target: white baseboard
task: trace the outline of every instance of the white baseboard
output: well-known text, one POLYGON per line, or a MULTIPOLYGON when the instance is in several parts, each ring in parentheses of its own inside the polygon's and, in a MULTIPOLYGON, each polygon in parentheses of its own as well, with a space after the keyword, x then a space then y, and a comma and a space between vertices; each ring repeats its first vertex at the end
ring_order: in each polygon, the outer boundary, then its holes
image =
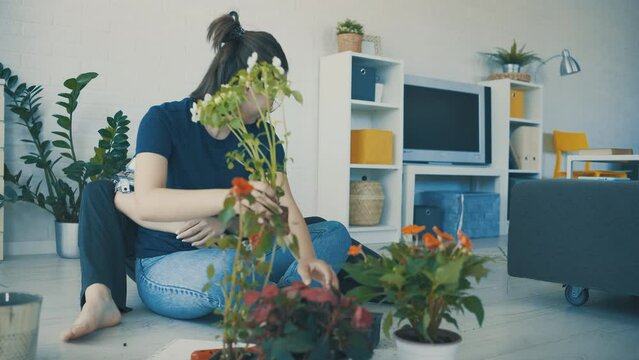
POLYGON ((56 246, 55 241, 18 241, 16 242, 5 242, 5 257, 9 256, 26 255, 49 254, 56 254, 56 246))

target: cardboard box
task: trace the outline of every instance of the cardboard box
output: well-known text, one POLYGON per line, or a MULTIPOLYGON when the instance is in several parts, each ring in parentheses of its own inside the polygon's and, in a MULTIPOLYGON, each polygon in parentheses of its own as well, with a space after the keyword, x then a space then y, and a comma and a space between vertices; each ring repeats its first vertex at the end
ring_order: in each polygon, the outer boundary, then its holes
POLYGON ((525 118, 524 109, 524 91, 518 90, 511 90, 510 107, 510 118, 518 118, 522 119, 525 118))
POLYGON ((360 130, 351 130, 351 164, 384 164, 389 165, 393 164, 393 133, 389 131, 373 129, 364 129, 360 130))

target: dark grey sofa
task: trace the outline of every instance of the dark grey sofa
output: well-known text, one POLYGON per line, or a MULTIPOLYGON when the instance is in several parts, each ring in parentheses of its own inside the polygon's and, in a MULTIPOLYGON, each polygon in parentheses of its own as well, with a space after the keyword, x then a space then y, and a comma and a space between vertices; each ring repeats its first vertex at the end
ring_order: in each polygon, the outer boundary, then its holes
POLYGON ((512 188, 510 196, 510 216, 508 247, 508 273, 512 276, 566 284, 566 299, 574 305, 581 305, 588 300, 588 288, 604 290, 622 294, 639 295, 639 181, 622 182, 577 180, 550 180, 532 180, 519 183, 512 188))

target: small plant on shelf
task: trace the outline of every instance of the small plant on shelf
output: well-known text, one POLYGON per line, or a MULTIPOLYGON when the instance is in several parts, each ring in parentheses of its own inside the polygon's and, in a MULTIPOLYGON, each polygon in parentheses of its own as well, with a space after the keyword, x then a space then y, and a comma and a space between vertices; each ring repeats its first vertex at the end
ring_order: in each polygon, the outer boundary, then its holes
POLYGON ((497 47, 493 53, 482 53, 498 64, 503 66, 505 72, 518 72, 522 67, 537 61, 542 60, 533 51, 525 51, 526 44, 518 48, 516 40, 513 40, 512 46, 508 49, 497 47))
POLYGON ((337 27, 337 34, 344 34, 349 33, 362 35, 364 34, 363 29, 363 25, 356 21, 357 20, 346 19, 346 20, 338 22, 337 27))
POLYGON ((338 22, 336 30, 338 43, 338 51, 341 52, 346 51, 361 52, 363 37, 364 33, 362 24, 354 20, 346 19, 346 20, 338 22))

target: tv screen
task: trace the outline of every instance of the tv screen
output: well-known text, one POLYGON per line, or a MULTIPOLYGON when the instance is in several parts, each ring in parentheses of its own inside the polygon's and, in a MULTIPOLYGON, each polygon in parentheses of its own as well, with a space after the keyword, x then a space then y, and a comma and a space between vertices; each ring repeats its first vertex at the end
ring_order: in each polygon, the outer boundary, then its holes
POLYGON ((404 91, 404 115, 405 119, 404 136, 404 148, 428 150, 459 151, 479 151, 479 124, 476 117, 479 112, 479 95, 448 90, 406 85, 404 91))
POLYGON ((487 164, 491 162, 490 145, 490 88, 474 84, 463 83, 406 75, 404 87, 404 162, 487 164))

